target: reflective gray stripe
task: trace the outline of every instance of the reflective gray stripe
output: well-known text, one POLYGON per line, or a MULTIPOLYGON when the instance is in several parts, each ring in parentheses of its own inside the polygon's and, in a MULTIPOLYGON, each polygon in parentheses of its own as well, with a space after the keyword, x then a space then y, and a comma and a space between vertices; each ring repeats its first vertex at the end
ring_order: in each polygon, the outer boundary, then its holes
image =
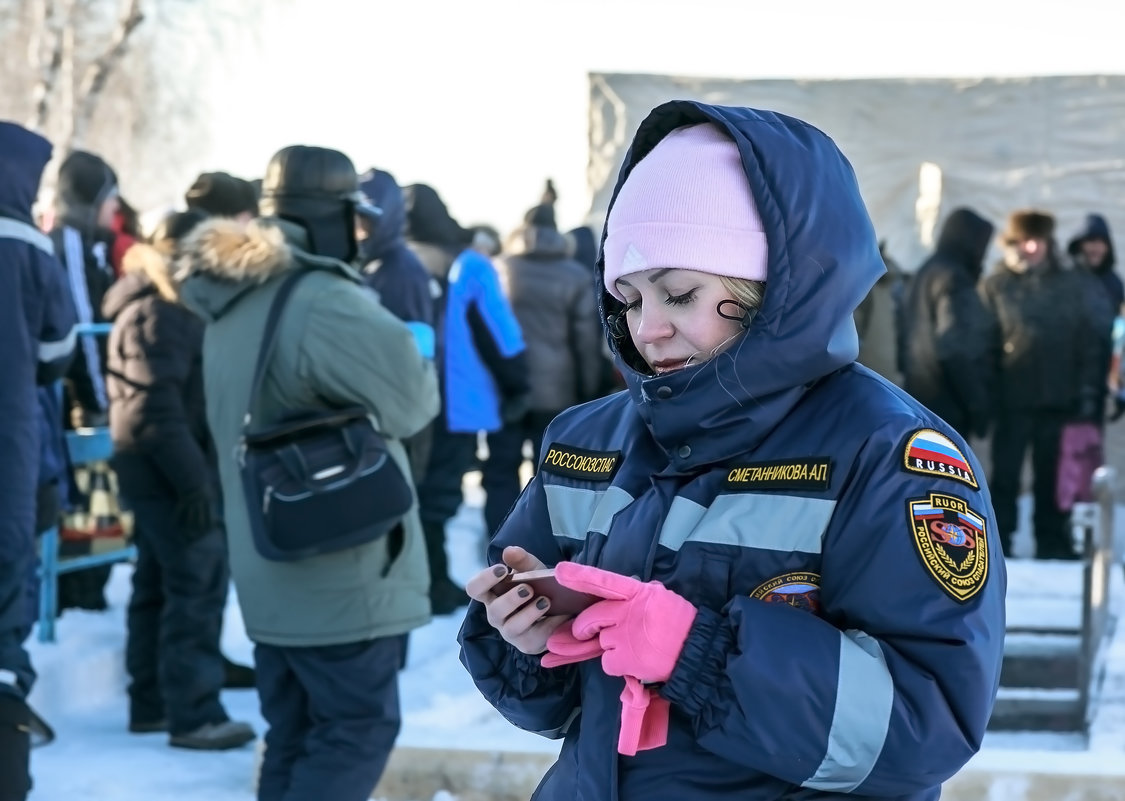
POLYGON ((72 327, 63 339, 55 341, 40 341, 38 347, 38 360, 41 362, 51 362, 69 355, 74 350, 76 338, 76 327, 72 327))
POLYGON ((673 500, 660 531, 660 545, 677 551, 689 537, 706 515, 708 510, 705 506, 678 495, 673 500))
MULTIPOLYGON (((81 237, 78 231, 70 227, 63 228, 64 258, 79 323, 89 323, 93 321, 93 312, 89 297, 85 271, 85 259, 81 237)), ((109 407, 101 367, 97 344, 93 335, 83 335, 80 341, 85 359, 87 372, 97 401, 102 411, 109 407)))
POLYGON ((703 542, 780 551, 821 552, 821 541, 835 508, 836 500, 771 494, 740 493, 717 496, 700 517, 694 509, 703 509, 700 505, 679 497, 674 500, 661 532, 661 544, 676 550, 686 541, 703 542), (676 524, 680 530, 672 528, 673 515, 677 516, 676 524))
POLYGON ((14 687, 18 687, 18 677, 13 671, 6 669, 0 669, 0 684, 6 684, 14 687))
POLYGON ((50 237, 29 224, 8 218, 0 217, 0 238, 8 238, 25 242, 50 255, 54 255, 54 246, 50 237))
POLYGON ((825 791, 852 792, 868 777, 880 754, 888 732, 894 697, 894 686, 880 646, 874 639, 860 630, 841 631, 840 660, 836 701, 825 757, 815 773, 803 786, 825 791))
POLYGON ((588 532, 606 533, 614 515, 632 502, 634 498, 617 486, 601 490, 556 485, 547 483, 544 488, 553 535, 585 541, 588 532))

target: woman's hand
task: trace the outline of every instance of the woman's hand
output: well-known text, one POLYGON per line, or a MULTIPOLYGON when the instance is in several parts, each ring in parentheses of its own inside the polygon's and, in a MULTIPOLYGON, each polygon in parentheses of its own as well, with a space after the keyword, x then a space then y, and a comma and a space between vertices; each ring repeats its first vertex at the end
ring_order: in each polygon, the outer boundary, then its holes
POLYGON ((547 638, 569 617, 549 615, 549 601, 543 597, 535 598, 532 590, 527 584, 517 584, 501 595, 495 595, 492 589, 507 576, 510 568, 518 572, 542 569, 547 565, 520 546, 508 546, 502 553, 503 564, 487 567, 468 581, 465 588, 468 595, 485 605, 488 621, 506 641, 522 652, 528 654, 540 654, 547 650, 547 638))

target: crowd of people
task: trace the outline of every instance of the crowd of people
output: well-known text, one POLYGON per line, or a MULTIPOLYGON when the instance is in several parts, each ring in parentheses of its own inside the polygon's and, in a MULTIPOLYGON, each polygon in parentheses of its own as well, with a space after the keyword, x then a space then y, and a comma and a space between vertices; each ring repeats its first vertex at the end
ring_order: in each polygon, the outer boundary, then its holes
MULTIPOLYGON (((51 143, 18 125, 0 122, 0 295, 6 381, 0 395, 0 801, 23 801, 30 789, 28 694, 36 677, 23 645, 35 616, 37 535, 82 501, 65 446, 66 429, 108 425, 115 452, 110 462, 138 551, 127 617, 128 727, 134 733, 167 732, 169 746, 215 751, 246 746, 258 733, 223 709, 223 687, 256 686, 267 727, 258 799, 366 799, 382 773, 400 727, 397 685, 411 629, 466 608, 461 659, 484 694, 513 724, 566 741, 537 798, 705 798, 756 786, 754 798, 781 799, 796 791, 925 799, 979 747, 999 678, 1003 638, 1004 556, 1010 555, 1025 451, 1032 453, 1036 557, 1078 559, 1056 491, 1061 431, 1075 420, 1102 425, 1125 410, 1125 388, 1116 376, 1125 334, 1109 224, 1094 213, 1061 251, 1049 211, 1015 210, 998 236, 1003 260, 984 270, 997 225, 969 207, 948 214, 933 253, 916 271, 901 271, 877 240, 849 163, 824 133, 780 114, 679 101, 659 107, 640 127, 619 178, 600 243, 593 227, 559 228, 553 182, 510 232, 457 222, 433 185, 400 185, 386 168, 360 172, 343 152, 299 144, 273 154, 260 181, 207 171, 185 190, 182 205, 144 231, 111 166, 97 154, 75 150, 61 161, 53 205, 33 213, 51 143), (388 469, 407 480, 413 502, 385 528, 301 516, 303 493, 253 495, 248 443, 268 429, 275 467, 320 492, 336 491, 388 469), (444 529, 461 504, 464 474, 481 470, 490 565, 463 588, 449 576, 444 529), (524 583, 495 594, 509 572, 557 567, 556 579, 593 603, 577 616, 551 614, 551 600, 524 583), (231 581, 254 649, 254 669, 229 663, 218 646, 231 581), (323 470, 324 434, 339 429, 347 447, 323 470), (324 540, 293 556, 278 555, 314 527, 324 540), (354 409, 365 419, 348 427, 323 415, 354 409), (969 442, 991 446, 988 480, 969 442), (76 326, 110 322, 108 338, 76 326)), ((63 605, 104 608, 104 573, 84 570, 63 593, 63 605)))

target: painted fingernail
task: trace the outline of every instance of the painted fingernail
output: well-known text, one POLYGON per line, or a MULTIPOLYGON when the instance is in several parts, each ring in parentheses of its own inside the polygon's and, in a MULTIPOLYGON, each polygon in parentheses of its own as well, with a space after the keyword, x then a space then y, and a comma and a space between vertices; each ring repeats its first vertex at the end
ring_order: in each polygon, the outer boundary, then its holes
POLYGON ((530 588, 524 586, 520 586, 517 592, 518 596, 522 598, 526 598, 530 596, 531 592, 530 588))
POLYGON ((493 569, 493 575, 497 577, 502 577, 508 573, 508 568, 504 565, 496 565, 493 569))
POLYGON ((536 608, 543 610, 547 609, 549 605, 548 599, 544 598, 539 598, 536 602, 536 608))

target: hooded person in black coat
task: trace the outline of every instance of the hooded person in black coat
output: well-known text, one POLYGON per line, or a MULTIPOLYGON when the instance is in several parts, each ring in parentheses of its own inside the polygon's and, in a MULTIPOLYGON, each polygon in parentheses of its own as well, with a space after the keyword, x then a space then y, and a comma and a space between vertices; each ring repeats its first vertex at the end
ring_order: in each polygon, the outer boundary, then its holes
POLYGON ((1082 229, 1068 242, 1067 251, 1077 267, 1088 272, 1098 278, 1103 287, 1115 314, 1119 312, 1125 300, 1125 285, 1115 271, 1116 258, 1109 227, 1104 217, 1098 214, 1091 213, 1086 216, 1082 229))
POLYGON ((151 245, 137 244, 124 255, 124 276, 106 294, 102 311, 114 324, 108 347, 108 384, 115 467, 122 496, 134 513, 134 538, 138 553, 127 617, 126 666, 131 678, 129 730, 138 733, 168 730, 172 746, 202 750, 220 750, 241 746, 256 736, 248 724, 230 720, 219 698, 226 674, 219 646, 229 578, 216 458, 207 425, 202 372, 203 322, 181 304, 169 267, 178 240, 206 217, 198 211, 171 214, 158 226, 151 245))
POLYGON ((967 440, 970 436, 985 437, 990 423, 989 376, 990 321, 977 290, 985 256, 995 227, 971 208, 957 208, 944 222, 934 251, 918 269, 912 282, 901 317, 900 349, 905 390, 945 420, 967 440))

